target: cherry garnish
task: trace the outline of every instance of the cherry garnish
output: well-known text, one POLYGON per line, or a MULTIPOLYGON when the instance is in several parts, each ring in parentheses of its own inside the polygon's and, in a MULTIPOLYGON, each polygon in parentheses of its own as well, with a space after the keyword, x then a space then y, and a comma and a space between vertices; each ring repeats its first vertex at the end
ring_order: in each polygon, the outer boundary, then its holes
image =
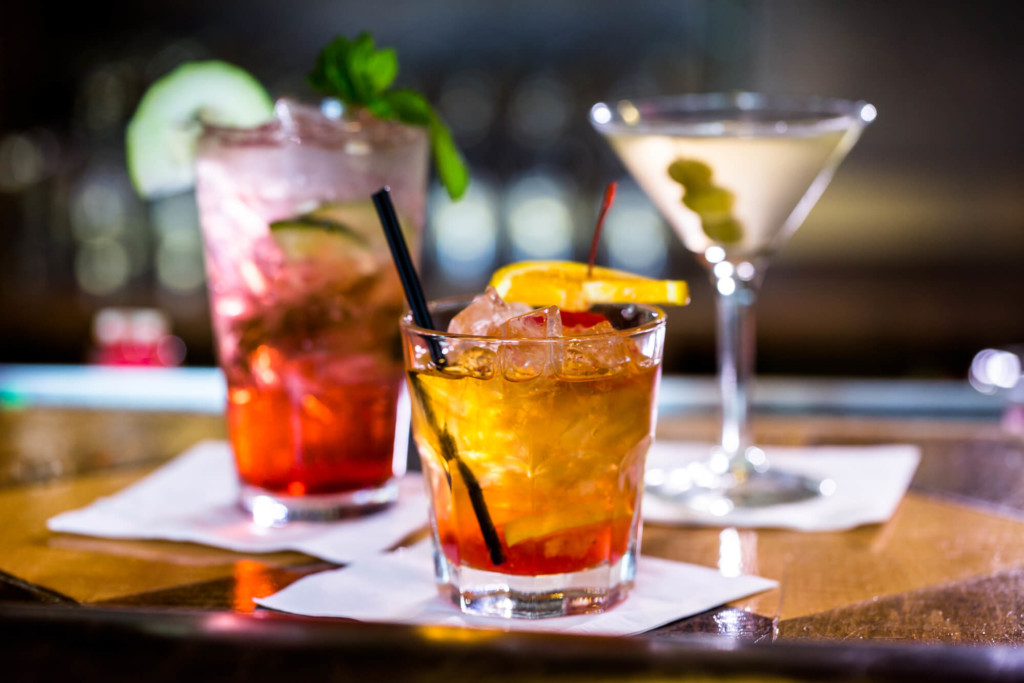
POLYGON ((588 259, 588 265, 587 278, 591 277, 594 264, 596 257, 597 247, 602 230, 606 215, 614 202, 617 186, 617 182, 613 181, 608 184, 605 191, 594 234, 592 241, 588 259))
POLYGON ((560 309, 561 317, 563 328, 577 327, 588 328, 592 327, 603 322, 610 322, 607 317, 599 313, 584 311, 568 311, 560 309))

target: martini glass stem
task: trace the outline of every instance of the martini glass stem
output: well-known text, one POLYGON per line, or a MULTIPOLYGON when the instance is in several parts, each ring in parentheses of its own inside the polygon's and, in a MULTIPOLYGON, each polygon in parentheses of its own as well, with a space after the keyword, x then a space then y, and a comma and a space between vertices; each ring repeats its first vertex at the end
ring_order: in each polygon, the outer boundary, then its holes
POLYGON ((757 292, 756 280, 744 281, 731 275, 719 276, 712 274, 712 283, 716 290, 718 375, 721 397, 721 454, 728 458, 728 467, 715 467, 716 471, 727 471, 741 480, 746 478, 753 465, 746 459, 746 451, 752 444, 749 418, 750 398, 754 374, 755 324, 754 308, 757 292))

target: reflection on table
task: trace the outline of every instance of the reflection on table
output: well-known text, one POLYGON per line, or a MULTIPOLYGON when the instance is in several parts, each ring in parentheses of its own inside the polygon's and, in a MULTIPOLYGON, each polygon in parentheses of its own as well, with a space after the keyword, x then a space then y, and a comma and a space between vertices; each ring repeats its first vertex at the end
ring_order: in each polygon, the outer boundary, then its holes
MULTIPOLYGON (((1024 440, 1000 426, 1001 403, 958 383, 773 380, 763 382, 756 425, 758 442, 769 445, 908 443, 919 445, 923 458, 909 490, 890 522, 832 533, 645 525, 642 553, 776 579, 781 587, 652 631, 618 653, 648 663, 636 671, 651 671, 663 656, 699 658, 719 648, 774 643, 769 659, 784 655, 783 663, 818 661, 782 647, 808 641, 847 645, 852 641, 998 646, 1024 644, 1024 440), (669 649, 652 651, 650 642, 669 649)), ((98 629, 129 606, 141 621, 187 608, 205 616, 180 627, 204 643, 215 615, 241 631, 262 628, 261 623, 231 621, 254 611, 253 598, 268 595, 304 576, 333 567, 329 564, 294 552, 247 556, 201 546, 153 541, 118 541, 49 533, 44 525, 47 518, 116 492, 203 438, 223 438, 224 426, 215 406, 216 374, 199 375, 194 388, 209 395, 186 413, 168 393, 169 405, 129 409, 130 399, 105 398, 87 407, 73 397, 77 370, 71 370, 60 383, 66 396, 47 405, 38 384, 46 374, 5 367, 0 376, 6 406, 0 413, 0 514, 8 522, 0 527, 0 627, 43 620, 56 630, 86 628, 39 614, 58 606, 79 606, 75 614, 98 629)), ((669 377, 662 398, 659 438, 712 441, 716 431, 711 380, 669 377)), ((329 633, 339 643, 393 643, 396 630, 423 656, 425 640, 457 641, 467 652, 535 643, 527 636, 503 636, 501 647, 462 640, 442 630, 428 637, 424 629, 359 625, 329 633)), ((317 625, 256 610, 268 629, 295 629, 311 642, 325 642, 317 625)), ((939 656, 974 658, 981 651, 952 648, 939 656)), ((1024 666, 1020 658, 998 649, 1004 667, 1024 666)), ((899 652, 911 660, 929 648, 899 652)), ((974 673, 993 673, 971 659, 974 673)), ((581 644, 580 657, 594 655, 581 644)))

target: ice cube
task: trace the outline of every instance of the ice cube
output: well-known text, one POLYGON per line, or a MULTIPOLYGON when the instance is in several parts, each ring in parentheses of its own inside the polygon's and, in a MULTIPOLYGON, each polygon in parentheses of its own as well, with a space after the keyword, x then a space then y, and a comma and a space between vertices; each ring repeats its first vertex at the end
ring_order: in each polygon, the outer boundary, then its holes
POLYGON ((257 386, 261 388, 277 388, 282 376, 286 374, 285 360, 280 352, 273 347, 266 344, 260 344, 249 358, 251 374, 257 386))
POLYGON ((628 338, 629 349, 635 363, 642 368, 655 367, 661 363, 664 344, 665 327, 660 327, 648 333, 628 338))
POLYGON ((429 345, 426 339, 418 335, 412 334, 409 338, 404 341, 405 347, 405 352, 408 359, 408 367, 413 370, 423 372, 434 369, 434 362, 429 345))
POLYGON ((508 339, 521 338, 554 338, 562 335, 562 325, 560 312, 557 306, 550 306, 545 308, 529 311, 508 319, 503 324, 501 330, 501 336, 508 339))
POLYGON ((498 336, 502 325, 510 318, 529 312, 533 309, 527 304, 515 302, 505 302, 493 287, 488 287, 483 294, 476 296, 471 303, 451 320, 448 329, 448 333, 478 336, 498 336))
POLYGON ((302 416, 315 421, 325 426, 330 426, 339 419, 328 406, 319 397, 312 393, 307 393, 302 395, 300 403, 302 416))
POLYGON ((504 344, 501 348, 501 362, 504 376, 510 381, 525 381, 540 376, 547 369, 554 366, 557 355, 558 342, 533 342, 532 339, 558 339, 562 332, 561 316, 558 307, 550 306, 546 308, 530 311, 507 320, 502 327, 502 336, 506 338, 520 340, 513 344, 504 344))
POLYGON ((590 326, 577 325, 570 328, 565 328, 564 334, 568 337, 579 337, 603 335, 607 335, 615 332, 615 329, 609 321, 605 320, 590 326))
POLYGON ((420 127, 404 125, 396 121, 384 121, 363 107, 353 108, 346 111, 343 104, 340 111, 311 106, 285 98, 277 101, 274 110, 278 135, 300 139, 305 143, 343 147, 351 154, 353 149, 358 149, 360 154, 365 154, 380 146, 392 147, 425 138, 425 134, 420 127))
POLYGON ((579 336, 582 334, 593 334, 585 331, 603 322, 609 323, 608 317, 600 313, 589 311, 562 311, 563 334, 566 336, 579 336))
POLYGON ((616 332, 610 323, 603 322, 583 330, 574 331, 574 337, 566 340, 560 360, 558 372, 559 376, 572 379, 592 378, 611 375, 628 368, 634 356, 633 350, 635 346, 629 338, 622 334, 616 332))
POLYGON ((474 342, 464 344, 453 353, 448 354, 448 363, 442 370, 447 376, 470 377, 483 380, 491 379, 494 375, 497 358, 495 350, 484 344, 474 342))

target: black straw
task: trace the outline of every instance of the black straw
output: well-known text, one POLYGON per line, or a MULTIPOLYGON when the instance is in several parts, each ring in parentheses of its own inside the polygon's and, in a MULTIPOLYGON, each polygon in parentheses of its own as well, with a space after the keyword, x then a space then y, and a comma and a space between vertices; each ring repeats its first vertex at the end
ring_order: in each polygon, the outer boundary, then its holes
MULTIPOLYGON (((451 487, 450 465, 453 461, 459 471, 470 498, 471 504, 492 562, 495 566, 503 564, 506 558, 501 542, 486 506, 478 480, 468 466, 458 455, 454 441, 447 427, 441 428, 438 423, 417 376, 410 374, 410 382, 424 413, 434 432, 438 434, 442 456, 450 468, 445 471, 451 487)), ((390 195, 390 189, 386 187, 371 195, 380 219, 415 322, 419 327, 429 330, 435 330, 418 275, 412 262, 390 195)), ((442 368, 446 366, 446 361, 437 339, 427 336, 426 340, 435 366, 442 368)))
POLYGON ((499 566, 505 562, 506 558, 501 542, 488 510, 478 479, 466 463, 459 457, 453 437, 447 427, 440 429, 418 375, 410 375, 410 383, 428 421, 438 437, 440 452, 447 465, 445 472, 450 489, 451 487, 451 469, 452 463, 457 468, 466 488, 473 511, 492 562, 495 566, 499 566))
MULTIPOLYGON (((429 330, 436 330, 423 292, 422 285, 414 266, 392 202, 390 198, 390 188, 386 186, 371 196, 384 229, 385 235, 411 310, 414 322, 420 327, 429 330)), ((443 367, 448 363, 436 339, 432 337, 426 338, 432 359, 437 367, 443 367)))

